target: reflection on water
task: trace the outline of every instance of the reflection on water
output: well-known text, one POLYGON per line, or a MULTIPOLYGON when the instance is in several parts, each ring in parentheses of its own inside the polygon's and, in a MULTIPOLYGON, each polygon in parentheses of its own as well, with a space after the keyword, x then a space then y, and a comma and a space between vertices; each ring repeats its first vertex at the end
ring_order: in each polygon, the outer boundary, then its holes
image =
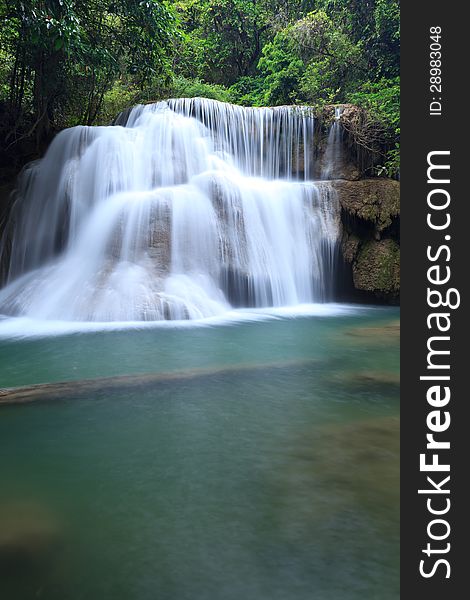
POLYGON ((7 385, 145 373, 182 373, 195 368, 204 370, 196 377, 164 377, 141 386, 137 381, 123 389, 95 389, 91 395, 67 387, 66 400, 5 406, 0 409, 0 586, 1 596, 13 600, 28 598, 106 600, 240 600, 339 600, 398 599, 398 461, 399 455, 397 310, 372 310, 353 316, 283 320, 195 330, 116 332, 3 343, 0 350, 7 385))

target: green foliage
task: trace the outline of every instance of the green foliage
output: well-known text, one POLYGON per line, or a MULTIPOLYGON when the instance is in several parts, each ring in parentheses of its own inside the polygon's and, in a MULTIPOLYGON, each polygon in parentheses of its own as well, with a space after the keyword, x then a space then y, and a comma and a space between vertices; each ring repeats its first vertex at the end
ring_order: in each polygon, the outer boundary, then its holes
POLYGON ((198 97, 203 97, 225 102, 229 102, 231 98, 229 90, 224 86, 217 84, 209 84, 197 79, 187 79, 181 76, 175 77, 175 78, 170 86, 167 97, 185 97, 189 98, 198 97))
POLYGON ((176 72, 190 78, 200 78, 217 84, 230 85, 234 83, 240 78, 252 74, 255 70, 268 27, 267 23, 269 0, 181 0, 175 4, 186 36, 180 47, 175 65, 176 72))
POLYGON ((133 83, 126 83, 120 79, 113 83, 112 87, 104 93, 103 100, 100 110, 97 116, 97 123, 105 125, 112 123, 119 113, 140 101, 139 97, 140 91, 133 83))
POLYGON ((309 103, 326 102, 342 102, 347 92, 364 73, 365 67, 360 45, 352 43, 347 35, 338 29, 328 15, 323 11, 315 11, 278 32, 272 41, 263 47, 263 55, 259 62, 259 68, 266 76, 266 102, 272 104, 299 102, 309 103))
POLYGON ((264 46, 261 58, 258 65, 259 70, 265 77, 264 103, 268 105, 278 105, 295 103, 302 74, 304 70, 304 64, 296 51, 295 46, 290 38, 290 27, 276 34, 273 41, 264 46))
POLYGON ((325 11, 340 29, 346 33, 354 43, 361 42, 368 65, 369 77, 373 80, 377 80, 383 77, 394 77, 399 75, 400 23, 400 0, 317 0, 314 4, 325 11))
POLYGON ((104 95, 102 105, 97 118, 97 124, 110 124, 120 112, 136 104, 152 102, 170 98, 185 98, 202 97, 209 98, 223 102, 231 102, 232 98, 229 90, 222 85, 205 83, 197 79, 186 79, 180 75, 169 81, 156 78, 149 81, 145 88, 141 89, 134 84, 121 79, 114 82, 113 86, 104 95))
POLYGON ((0 0, 0 128, 6 147, 25 138, 48 139, 51 131, 75 124, 109 123, 124 108, 137 102, 149 102, 169 97, 202 96, 249 106, 307 104, 320 107, 328 103, 353 102, 365 108, 383 133, 387 155, 378 172, 395 174, 398 168, 399 146, 399 49, 400 40, 399 0, 225 0, 17 0, 0 0))
POLYGON ((92 124, 101 110, 104 96, 116 80, 125 77, 141 86, 152 77, 159 75, 170 77, 171 53, 176 30, 176 18, 163 0, 90 0, 86 2, 75 0, 13 0, 0 4, 0 20, 8 25, 6 33, 2 35, 2 52, 8 55, 10 67, 7 77, 7 98, 10 130, 6 136, 16 138, 21 124, 33 124, 29 134, 34 131, 39 139, 47 134, 51 127, 60 127, 78 122, 92 124))
POLYGON ((244 106, 263 106, 265 103, 265 79, 261 76, 245 76, 238 79, 236 83, 229 87, 230 102, 244 106))

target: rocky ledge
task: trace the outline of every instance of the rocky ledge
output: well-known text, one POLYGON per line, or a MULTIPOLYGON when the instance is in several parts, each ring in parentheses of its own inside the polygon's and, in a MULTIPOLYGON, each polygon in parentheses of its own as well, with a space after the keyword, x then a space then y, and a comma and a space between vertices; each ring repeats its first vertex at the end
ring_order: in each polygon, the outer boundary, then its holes
POLYGON ((356 181, 338 180, 331 182, 338 195, 341 208, 341 218, 343 226, 343 233, 341 247, 344 261, 350 272, 354 288, 363 300, 376 298, 391 303, 398 303, 400 287, 400 247, 399 229, 400 207, 400 185, 396 180, 381 178, 373 178, 356 181))

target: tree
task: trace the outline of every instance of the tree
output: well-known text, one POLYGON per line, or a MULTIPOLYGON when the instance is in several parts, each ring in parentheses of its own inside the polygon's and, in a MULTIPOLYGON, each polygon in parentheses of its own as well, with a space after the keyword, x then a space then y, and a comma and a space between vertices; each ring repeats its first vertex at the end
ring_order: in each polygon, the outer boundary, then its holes
POLYGON ((377 115, 380 92, 399 97, 399 51, 400 39, 399 0, 174 0, 0 0, 0 129, 7 146, 34 137, 38 147, 60 127, 110 121, 117 111, 134 103, 161 99, 169 96, 200 95, 247 105, 313 104, 358 101, 390 127, 387 134, 396 141, 398 112, 377 115))
POLYGON ((272 42, 265 45, 262 57, 259 62, 259 68, 266 76, 267 87, 265 99, 268 104, 289 103, 295 101, 315 103, 321 100, 332 102, 343 101, 347 92, 364 73, 365 67, 360 44, 354 44, 333 22, 324 11, 315 11, 278 32, 272 42))
POLYGON ((315 0, 315 6, 325 11, 339 28, 347 34, 354 43, 361 42, 371 79, 378 80, 384 77, 395 77, 399 75, 400 47, 400 0, 315 0))
POLYGON ((8 78, 8 114, 10 118, 8 137, 15 139, 21 132, 20 124, 30 115, 32 121, 26 135, 34 134, 38 142, 48 135, 51 127, 62 125, 69 120, 71 110, 79 110, 76 121, 88 124, 93 123, 100 108, 104 94, 118 76, 129 76, 142 85, 154 74, 168 75, 176 21, 170 9, 162 0, 135 1, 131 0, 92 0, 85 2, 73 0, 7 0, 1 5, 1 21, 8 24, 8 30, 2 41, 4 47, 3 51, 14 58, 8 78))
POLYGON ((231 85, 241 77, 249 75, 255 71, 268 28, 266 7, 269 2, 258 0, 182 0, 176 4, 183 28, 186 34, 175 64, 175 71, 187 77, 200 78, 215 84, 231 85))

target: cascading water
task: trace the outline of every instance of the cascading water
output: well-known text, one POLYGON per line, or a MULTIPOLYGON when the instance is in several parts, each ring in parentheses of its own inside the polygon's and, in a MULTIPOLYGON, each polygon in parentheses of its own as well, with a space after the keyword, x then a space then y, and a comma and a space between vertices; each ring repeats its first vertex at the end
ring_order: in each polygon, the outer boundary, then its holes
POLYGON ((309 181, 312 165, 308 148, 313 146, 314 120, 306 108, 249 109, 204 99, 182 99, 135 107, 113 127, 75 127, 58 134, 44 159, 30 166, 23 175, 8 227, 1 242, 2 255, 8 257, 8 282, 0 294, 0 313, 49 320, 86 321, 142 321, 169 319, 194 319, 223 314, 232 307, 287 306, 329 300, 339 228, 338 203, 328 184, 309 181))
POLYGON ((324 159, 324 164, 321 175, 321 179, 325 180, 334 179, 335 169, 342 158, 342 145, 341 143, 342 133, 339 122, 342 112, 341 107, 335 107, 335 111, 334 120, 330 127, 324 159))

